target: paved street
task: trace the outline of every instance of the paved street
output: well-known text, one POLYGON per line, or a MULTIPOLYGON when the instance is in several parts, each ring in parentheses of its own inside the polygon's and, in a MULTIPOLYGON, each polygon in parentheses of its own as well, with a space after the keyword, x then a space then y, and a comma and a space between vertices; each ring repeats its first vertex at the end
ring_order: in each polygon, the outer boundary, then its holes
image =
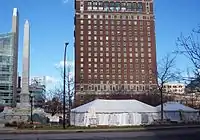
POLYGON ((1 134, 0 137, 1 140, 7 140, 5 139, 14 140, 54 140, 59 139, 59 140, 63 139, 70 140, 133 140, 134 137, 134 140, 190 140, 188 139, 195 140, 199 140, 200 138, 200 129, 187 129, 181 130, 183 129, 179 130, 167 130, 163 131, 163 130, 158 131, 153 131, 133 132, 107 132, 83 133, 76 133, 56 134, 1 134))

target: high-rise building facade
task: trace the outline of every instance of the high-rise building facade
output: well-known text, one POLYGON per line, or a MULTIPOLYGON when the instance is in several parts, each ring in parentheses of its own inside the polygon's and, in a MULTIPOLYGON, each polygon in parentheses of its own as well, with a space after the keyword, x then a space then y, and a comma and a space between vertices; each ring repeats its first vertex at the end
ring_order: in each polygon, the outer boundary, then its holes
POLYGON ((124 92, 132 94, 134 93, 145 92, 149 90, 153 87, 157 86, 157 80, 156 73, 157 69, 156 62, 155 24, 153 9, 153 0, 127 0, 112 1, 92 0, 94 1, 86 0, 76 0, 75 5, 75 40, 75 82, 76 102, 80 102, 85 94, 112 94, 120 92, 124 95, 124 92))
POLYGON ((0 34, 0 97, 1 103, 2 101, 5 106, 15 106, 16 104, 17 84, 17 78, 18 58, 18 46, 19 26, 19 20, 17 7, 13 9, 12 22, 12 32, 3 34, 0 34))
POLYGON ((12 33, 7 33, 5 34, 0 34, 0 98, 5 106, 11 106, 13 102, 13 98, 14 94, 13 95, 14 89, 14 85, 13 78, 14 74, 13 67, 14 59, 13 61, 14 53, 13 46, 14 38, 14 34, 12 33))

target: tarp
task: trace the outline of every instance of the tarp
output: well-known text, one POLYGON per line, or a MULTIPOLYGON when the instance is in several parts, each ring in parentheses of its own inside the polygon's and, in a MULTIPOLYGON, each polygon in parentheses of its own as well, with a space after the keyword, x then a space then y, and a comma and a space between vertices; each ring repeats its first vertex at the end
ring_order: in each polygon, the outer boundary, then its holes
POLYGON ((129 125, 134 125, 149 124, 158 118, 157 108, 146 104, 136 100, 106 100, 98 99, 81 106, 80 106, 76 108, 72 109, 71 118, 71 125, 79 126, 98 125, 118 126, 129 125))
MULTIPOLYGON (((163 104, 164 118, 164 119, 168 119, 172 121, 180 122, 184 121, 186 122, 197 121, 199 117, 199 115, 198 110, 196 110, 190 107, 184 105, 177 102, 167 102, 163 104)), ((161 109, 161 105, 157 106, 157 108, 160 113, 161 109)))
MULTIPOLYGON (((190 107, 184 105, 177 102, 167 102, 163 104, 163 110, 166 111, 177 111, 192 112, 198 112, 198 110, 196 110, 190 107)), ((160 111, 161 105, 160 105, 156 107, 158 108, 157 109, 160 111)))
POLYGON ((72 109, 72 112, 88 112, 92 109, 93 110, 95 110, 95 112, 119 112, 117 113, 122 112, 157 112, 156 108, 154 107, 139 101, 135 100, 109 100, 97 99, 93 101, 83 105, 76 108, 72 109))

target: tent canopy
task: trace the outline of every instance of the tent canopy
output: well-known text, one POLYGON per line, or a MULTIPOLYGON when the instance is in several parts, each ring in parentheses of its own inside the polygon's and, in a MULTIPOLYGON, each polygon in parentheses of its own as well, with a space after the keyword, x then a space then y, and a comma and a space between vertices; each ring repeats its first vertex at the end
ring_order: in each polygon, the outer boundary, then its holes
MULTIPOLYGON (((184 105, 177 102, 167 102, 163 104, 163 110, 166 111, 177 111, 181 110, 187 112, 195 112, 199 110, 196 110, 190 107, 184 105)), ((158 107, 157 105, 157 109, 160 110, 161 106, 160 104, 158 107)))
POLYGON ((106 112, 104 113, 113 112, 113 113, 120 112, 157 112, 157 108, 141 102, 136 100, 109 100, 97 99, 93 101, 83 105, 76 108, 72 109, 72 112, 90 112, 92 110, 96 112, 106 112))

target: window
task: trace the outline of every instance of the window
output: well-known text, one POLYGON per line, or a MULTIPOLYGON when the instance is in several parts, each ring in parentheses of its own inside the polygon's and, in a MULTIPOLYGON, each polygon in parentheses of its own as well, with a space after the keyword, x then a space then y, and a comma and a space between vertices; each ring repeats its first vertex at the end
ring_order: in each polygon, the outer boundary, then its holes
POLYGON ((151 57, 151 53, 148 53, 148 57, 151 57))
POLYGON ((115 60, 116 59, 112 58, 112 62, 115 62, 115 60))
POLYGON ((97 47, 94 47, 94 51, 97 51, 97 47))
POLYGON ((82 23, 80 24, 83 24, 83 20, 79 21, 82 23))
POLYGON ((93 18, 96 19, 97 17, 97 15, 93 15, 93 18))
POLYGON ((84 18, 84 15, 80 15, 80 18, 84 18))
POLYGON ((148 62, 151 63, 152 62, 151 59, 148 59, 148 62))
POLYGON ((91 20, 88 20, 88 24, 91 24, 91 20))
POLYGON ((109 64, 106 64, 106 67, 109 68, 109 64))
POLYGON ((126 21, 122 21, 122 24, 125 25, 126 25, 126 21))
POLYGON ((137 39, 139 38, 135 37, 135 41, 139 40, 137 39))

